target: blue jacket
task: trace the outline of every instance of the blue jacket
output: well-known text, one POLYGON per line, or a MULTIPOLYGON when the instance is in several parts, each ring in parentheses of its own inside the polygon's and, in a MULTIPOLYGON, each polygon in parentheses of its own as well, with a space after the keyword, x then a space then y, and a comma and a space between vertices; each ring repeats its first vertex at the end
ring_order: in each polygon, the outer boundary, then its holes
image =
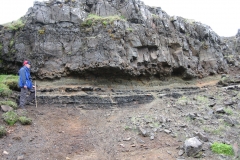
POLYGON ((32 84, 30 73, 30 69, 25 66, 23 66, 19 71, 19 79, 18 84, 20 88, 24 88, 22 87, 27 86, 28 89, 31 89, 33 85, 32 84))

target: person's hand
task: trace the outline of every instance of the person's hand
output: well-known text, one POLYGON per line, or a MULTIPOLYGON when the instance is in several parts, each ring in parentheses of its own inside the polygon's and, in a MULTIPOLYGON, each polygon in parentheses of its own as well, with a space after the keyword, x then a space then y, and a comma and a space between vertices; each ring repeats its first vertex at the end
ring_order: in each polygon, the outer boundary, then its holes
POLYGON ((24 86, 25 89, 27 89, 27 86, 24 86))
POLYGON ((32 88, 35 88, 35 85, 33 85, 32 88))

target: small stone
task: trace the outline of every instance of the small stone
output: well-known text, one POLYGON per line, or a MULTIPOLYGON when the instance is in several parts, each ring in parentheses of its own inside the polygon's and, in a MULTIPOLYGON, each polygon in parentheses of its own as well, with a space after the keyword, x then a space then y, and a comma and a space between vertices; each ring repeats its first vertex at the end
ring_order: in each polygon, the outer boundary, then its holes
POLYGON ((208 140, 208 137, 201 133, 197 132, 195 132, 194 135, 199 137, 199 139, 205 142, 209 141, 208 140))
POLYGON ((184 154, 184 150, 179 150, 178 155, 181 156, 184 154))
POLYGON ((227 113, 225 112, 223 107, 219 108, 217 108, 216 111, 216 113, 224 113, 222 114, 227 113))
POLYGON ((229 105, 233 105, 235 103, 231 100, 226 100, 228 101, 224 101, 224 104, 228 106, 229 105))
POLYGON ((155 132, 157 132, 157 128, 155 128, 151 129, 155 132))
POLYGON ((204 116, 203 118, 204 120, 208 120, 210 118, 208 116, 204 116))
POLYGON ((214 107, 216 104, 216 102, 211 102, 209 105, 209 107, 214 107))
POLYGON ((122 140, 124 141, 130 141, 131 139, 131 137, 126 138, 122 140))
POLYGON ((154 136, 150 136, 150 140, 154 140, 154 136))
POLYGON ((120 144, 120 146, 124 148, 126 146, 124 144, 120 144))
POLYGON ((165 133, 170 134, 172 132, 169 130, 165 129, 164 131, 165 133))
POLYGON ((6 151, 3 151, 4 156, 5 155, 6 155, 10 154, 6 151))
POLYGON ((24 160, 24 157, 25 156, 21 155, 17 157, 17 160, 24 160))

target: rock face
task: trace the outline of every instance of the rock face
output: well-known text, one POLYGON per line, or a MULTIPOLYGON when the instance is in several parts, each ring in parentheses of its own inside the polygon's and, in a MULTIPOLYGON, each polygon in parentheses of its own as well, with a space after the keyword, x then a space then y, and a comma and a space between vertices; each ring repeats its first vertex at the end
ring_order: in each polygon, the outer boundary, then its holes
MULTIPOLYGON (((47 2, 35 2, 22 19, 25 24, 21 29, 10 30, 5 26, 1 26, 0 41, 0 53, 1 55, 0 72, 16 73, 24 59, 29 59, 32 63, 32 74, 41 79, 52 79, 74 74, 81 75, 90 73, 99 76, 104 74, 108 74, 122 76, 128 75, 133 77, 140 76, 153 76, 162 77, 174 75, 187 79, 206 76, 212 74, 224 73, 228 72, 228 63, 232 63, 225 55, 232 55, 232 50, 209 26, 190 20, 175 16, 171 17, 159 7, 150 7, 138 0, 52 0, 47 2)), ((240 48, 236 46, 236 51, 240 48)))

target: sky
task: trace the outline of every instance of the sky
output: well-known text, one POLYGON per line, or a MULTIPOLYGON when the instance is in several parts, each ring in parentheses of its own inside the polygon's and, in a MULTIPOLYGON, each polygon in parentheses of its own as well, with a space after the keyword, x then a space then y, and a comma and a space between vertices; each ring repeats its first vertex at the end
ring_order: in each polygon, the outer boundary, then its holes
MULTIPOLYGON (((189 19, 193 19, 198 22, 200 22, 209 26, 220 36, 228 37, 235 36, 240 28, 240 0, 142 0, 146 5, 160 7, 171 16, 178 16, 189 19)), ((25 15, 28 10, 28 8, 32 7, 35 0, 0 0, 0 24, 2 24, 16 20, 25 15)), ((42 1, 44 0, 37 0, 42 1)))

